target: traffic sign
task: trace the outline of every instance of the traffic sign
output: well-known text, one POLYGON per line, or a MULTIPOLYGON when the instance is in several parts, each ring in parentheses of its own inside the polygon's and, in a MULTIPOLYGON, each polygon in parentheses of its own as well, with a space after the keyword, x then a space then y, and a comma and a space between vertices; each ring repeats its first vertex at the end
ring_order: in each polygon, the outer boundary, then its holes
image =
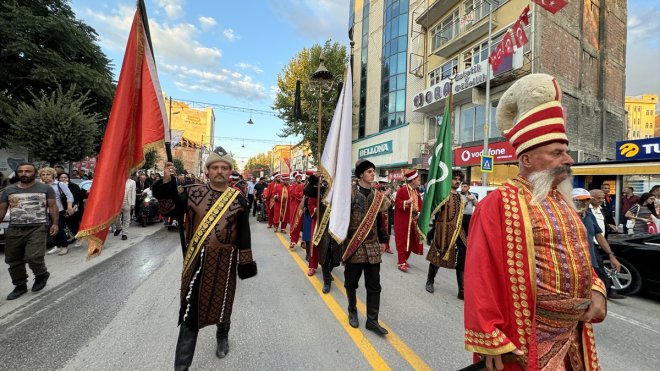
POLYGON ((482 155, 481 158, 481 171, 484 172, 493 172, 493 156, 487 155, 482 155))

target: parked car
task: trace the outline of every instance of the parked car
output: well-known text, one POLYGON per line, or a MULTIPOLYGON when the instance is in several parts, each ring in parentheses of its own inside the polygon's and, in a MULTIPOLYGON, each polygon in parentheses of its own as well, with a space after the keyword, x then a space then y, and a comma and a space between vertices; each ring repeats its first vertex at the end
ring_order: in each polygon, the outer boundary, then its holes
POLYGON ((613 287, 618 293, 626 295, 632 295, 637 293, 641 290, 648 292, 660 293, 660 269, 657 268, 660 263, 660 234, 638 234, 634 235, 620 234, 613 234, 609 236, 609 243, 612 250, 617 257, 622 266, 621 271, 617 272, 612 268, 609 261, 605 260, 604 264, 607 272, 612 278, 614 283, 613 287))

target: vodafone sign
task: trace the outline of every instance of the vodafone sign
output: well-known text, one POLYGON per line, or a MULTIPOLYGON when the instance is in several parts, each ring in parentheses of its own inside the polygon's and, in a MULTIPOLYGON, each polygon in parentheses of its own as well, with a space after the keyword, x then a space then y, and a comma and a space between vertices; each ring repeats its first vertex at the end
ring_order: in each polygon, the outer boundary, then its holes
MULTIPOLYGON (((480 165, 481 153, 483 149, 483 145, 478 146, 464 147, 455 149, 453 154, 454 158, 454 166, 480 165)), ((502 141, 504 142, 490 143, 488 147, 488 154, 494 157, 494 162, 496 163, 511 162, 517 160, 515 153, 515 149, 506 141, 502 141)))

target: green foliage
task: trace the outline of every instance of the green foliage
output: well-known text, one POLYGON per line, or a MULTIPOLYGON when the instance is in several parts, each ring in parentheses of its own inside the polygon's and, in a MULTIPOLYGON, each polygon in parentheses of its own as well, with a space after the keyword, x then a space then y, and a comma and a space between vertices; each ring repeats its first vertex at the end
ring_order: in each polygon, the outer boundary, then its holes
MULTIPOLYGON (((18 1, 10 0, 0 2, 0 148, 6 147, 9 143, 13 112, 22 103, 30 104, 33 99, 32 92, 54 93, 60 86, 67 90, 76 85, 79 93, 88 95, 90 112, 98 114, 102 117, 108 117, 114 94, 115 87, 113 83, 110 62, 96 43, 97 35, 95 30, 75 18, 67 0, 18 1)), ((102 139, 103 130, 99 127, 92 137, 96 142, 96 150, 102 139)))
POLYGON ((279 136, 284 137, 294 135, 303 137, 303 142, 311 149, 314 159, 323 148, 317 149, 318 127, 318 103, 319 95, 322 102, 322 118, 321 143, 323 147, 328 133, 338 94, 337 87, 339 79, 343 79, 345 68, 348 58, 346 47, 328 40, 323 46, 316 44, 299 52, 278 75, 278 90, 273 105, 273 109, 278 110, 280 118, 286 122, 279 136), (311 76, 318 66, 321 52, 323 52, 325 66, 334 76, 333 86, 320 94, 318 89, 311 80, 311 76), (301 80, 301 96, 302 120, 298 121, 294 116, 294 108, 295 88, 297 79, 301 80))
POLYGON ((160 158, 156 149, 151 149, 146 152, 144 157, 145 159, 144 165, 143 165, 142 169, 153 169, 156 163, 160 158))
POLYGON ((260 171, 263 170, 266 174, 270 174, 270 162, 272 156, 270 150, 266 153, 260 153, 248 159, 245 168, 250 171, 251 175, 256 177, 260 175, 260 171))
POLYGON ((177 174, 183 174, 184 172, 184 163, 181 159, 177 158, 173 158, 173 163, 177 171, 177 174))
POLYGON ((9 137, 11 141, 27 148, 33 156, 52 165, 59 162, 75 161, 94 154, 94 136, 98 129, 99 114, 89 112, 88 101, 88 94, 79 95, 75 84, 67 92, 63 92, 61 87, 49 94, 42 93, 40 97, 33 94, 33 103, 29 104, 21 102, 12 113, 11 119, 13 123, 9 137))

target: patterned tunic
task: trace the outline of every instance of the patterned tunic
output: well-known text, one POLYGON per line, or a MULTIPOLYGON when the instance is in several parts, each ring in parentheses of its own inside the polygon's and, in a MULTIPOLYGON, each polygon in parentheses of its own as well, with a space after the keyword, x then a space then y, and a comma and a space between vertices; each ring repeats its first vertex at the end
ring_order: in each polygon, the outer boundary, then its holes
MULTIPOLYGON (((181 283, 181 303, 179 323, 185 322, 195 328, 200 328, 210 325, 230 322, 236 286, 237 264, 251 262, 252 258, 247 202, 243 195, 239 194, 216 224, 214 229, 204 242, 198 254, 194 257, 190 269, 183 272, 181 283)), ((207 212, 223 193, 214 190, 205 184, 186 185, 178 196, 171 186, 157 182, 153 187, 155 196, 165 205, 180 205, 174 210, 177 214, 185 213, 185 230, 186 240, 190 241, 199 224, 207 212)))
MULTIPOLYGON (((358 249, 348 261, 348 263, 360 263, 381 264, 381 256, 380 243, 385 243, 387 238, 382 226, 380 213, 387 210, 391 204, 386 198, 378 211, 379 214, 368 234, 358 249)), ((351 200, 351 217, 346 241, 350 241, 351 237, 355 234, 371 205, 374 199, 374 189, 366 189, 359 186, 353 192, 351 200)))
POLYGON ((465 243, 465 233, 461 235, 461 231, 463 212, 463 205, 461 197, 458 193, 450 193, 449 199, 446 202, 435 215, 434 220, 434 237, 428 252, 426 258, 430 263, 438 267, 448 268, 452 269, 456 267, 456 262, 457 252, 455 243, 451 243, 461 238, 461 243, 465 243))

